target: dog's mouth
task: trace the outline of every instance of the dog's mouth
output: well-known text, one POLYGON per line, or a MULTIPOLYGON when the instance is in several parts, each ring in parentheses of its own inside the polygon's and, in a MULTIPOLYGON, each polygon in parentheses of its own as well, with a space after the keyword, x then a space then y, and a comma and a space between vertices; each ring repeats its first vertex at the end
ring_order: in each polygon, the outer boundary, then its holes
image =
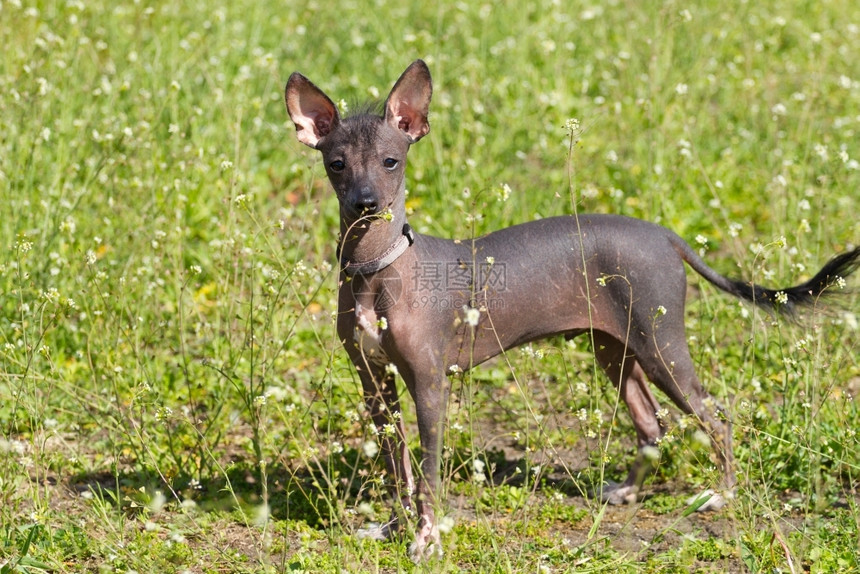
POLYGON ((392 220, 393 214, 392 210, 393 202, 390 202, 382 207, 370 208, 357 208, 353 206, 348 206, 347 211, 351 224, 359 221, 365 220, 373 224, 383 221, 387 222, 392 220))

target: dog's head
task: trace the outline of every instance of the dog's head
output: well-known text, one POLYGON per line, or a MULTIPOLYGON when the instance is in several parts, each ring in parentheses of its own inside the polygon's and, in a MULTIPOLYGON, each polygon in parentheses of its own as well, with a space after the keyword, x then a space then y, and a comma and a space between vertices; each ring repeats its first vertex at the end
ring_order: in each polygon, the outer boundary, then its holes
POLYGON ((297 72, 291 75, 286 86, 285 95, 287 110, 296 127, 298 140, 321 152, 327 174, 340 202, 342 217, 352 221, 362 216, 382 214, 398 200, 402 201, 405 188, 404 173, 408 148, 429 132, 428 114, 432 91, 432 84, 429 69, 423 61, 417 59, 403 73, 393 87, 384 105, 383 115, 361 113, 342 118, 332 100, 309 80, 297 72))

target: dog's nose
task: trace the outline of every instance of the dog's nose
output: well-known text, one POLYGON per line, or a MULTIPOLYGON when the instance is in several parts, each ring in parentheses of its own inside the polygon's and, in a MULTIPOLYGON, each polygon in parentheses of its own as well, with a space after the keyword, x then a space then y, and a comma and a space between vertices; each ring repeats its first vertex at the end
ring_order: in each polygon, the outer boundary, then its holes
POLYGON ((377 199, 372 193, 361 193, 354 203, 354 207, 357 212, 366 215, 370 214, 371 215, 376 213, 378 209, 378 204, 377 199))

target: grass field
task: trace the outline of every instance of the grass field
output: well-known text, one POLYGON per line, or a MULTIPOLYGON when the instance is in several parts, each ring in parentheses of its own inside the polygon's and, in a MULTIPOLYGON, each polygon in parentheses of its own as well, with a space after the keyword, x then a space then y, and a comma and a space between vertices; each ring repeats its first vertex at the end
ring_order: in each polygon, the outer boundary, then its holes
POLYGON ((630 419, 591 360, 586 341, 537 343, 454 380, 444 456, 446 553, 441 563, 416 568, 407 558, 408 539, 383 544, 355 538, 357 527, 388 515, 384 473, 356 374, 335 336, 337 205, 315 152, 298 143, 282 102, 289 73, 300 70, 346 106, 384 97, 408 62, 424 57, 435 76, 430 135, 412 149, 408 171, 410 222, 421 233, 463 238, 539 217, 578 211, 626 214, 665 224, 698 248, 718 271, 783 288, 809 276, 834 253, 855 246, 860 234, 860 7, 855 1, 631 2, 433 3, 414 0, 121 2, 0 0, 0 524, 0 573, 73 572, 860 572, 860 445, 857 435, 860 356, 858 278, 849 279, 842 305, 813 311, 798 324, 772 319, 724 295, 691 274, 687 313, 688 333, 702 383, 727 407, 734 424, 739 490, 732 504, 716 514, 689 514, 686 499, 717 482, 717 471, 689 422, 669 407, 662 459, 640 504, 606 509, 587 490, 598 479, 622 480, 635 447, 630 419), (566 124, 573 117, 580 121, 579 142, 569 154, 566 124))

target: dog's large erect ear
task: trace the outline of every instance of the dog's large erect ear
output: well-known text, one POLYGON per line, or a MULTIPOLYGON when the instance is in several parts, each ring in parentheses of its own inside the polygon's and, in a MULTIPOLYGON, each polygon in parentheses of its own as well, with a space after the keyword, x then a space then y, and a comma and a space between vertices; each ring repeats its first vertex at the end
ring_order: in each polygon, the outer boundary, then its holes
POLYGON ((321 140, 335 128, 340 120, 337 109, 332 100, 309 80, 298 72, 294 72, 288 80, 285 91, 285 99, 288 112, 296 127, 298 140, 311 147, 316 148, 321 140))
POLYGON ((429 132, 430 128, 428 118, 430 101, 432 94, 432 85, 430 73, 426 64, 421 60, 415 60, 404 72, 394 86, 386 101, 385 108, 385 120, 394 127, 404 132, 413 144, 429 132))

